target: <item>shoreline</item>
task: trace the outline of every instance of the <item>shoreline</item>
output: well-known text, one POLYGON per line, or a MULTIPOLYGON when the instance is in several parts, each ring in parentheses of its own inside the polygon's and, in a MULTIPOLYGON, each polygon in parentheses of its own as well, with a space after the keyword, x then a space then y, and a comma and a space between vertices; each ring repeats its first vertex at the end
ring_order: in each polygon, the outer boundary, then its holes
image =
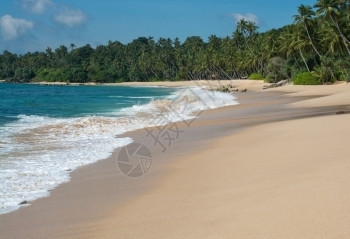
MULTIPOLYGON (((239 83, 246 82, 251 85, 253 81, 254 82, 260 85, 269 85, 273 83, 267 83, 262 80, 241 79, 215 80, 207 80, 190 80, 184 81, 186 80, 176 81, 143 81, 145 82, 137 81, 109 83, 89 82, 82 83, 68 82, 58 82, 60 81, 52 82, 47 81, 33 82, 10 82, 6 80, 0 80, 0 82, 5 83, 25 84, 44 85, 79 85, 83 86, 88 85, 105 85, 116 86, 120 85, 133 86, 172 86, 174 87, 179 86, 204 85, 226 85, 230 83, 238 82, 239 83)), ((332 84, 318 85, 295 85, 293 86, 300 87, 309 86, 313 87, 324 86, 332 86, 341 84, 345 84, 350 83, 345 81, 337 81, 332 84)), ((278 88, 282 86, 280 86, 270 88, 265 88, 268 89, 278 88)), ((294 84, 285 84, 288 85, 292 85, 294 84)), ((286 85, 281 85, 284 86, 286 85)))
MULTIPOLYGON (((35 235, 27 238, 46 238, 39 235, 51 235, 55 238, 85 238, 94 233, 104 234, 104 230, 113 231, 111 228, 103 227, 105 225, 110 225, 111 221, 106 222, 105 219, 111 217, 110 211, 118 214, 115 210, 128 208, 130 203, 152 193, 156 188, 160 188, 159 181, 162 177, 167 178, 172 169, 181 167, 180 156, 189 159, 189 155, 196 155, 203 151, 210 153, 210 146, 223 138, 233 136, 237 133, 248 131, 250 127, 258 127, 270 122, 282 121, 313 116, 335 114, 340 111, 348 111, 350 103, 346 101, 339 107, 339 100, 344 98, 343 96, 339 98, 339 94, 348 96, 350 91, 337 89, 327 93, 322 97, 317 97, 323 92, 312 87, 306 87, 301 90, 294 87, 277 88, 254 93, 255 85, 245 94, 241 94, 237 97, 238 103, 242 99, 243 105, 232 106, 206 111, 194 123, 191 129, 186 128, 186 125, 181 125, 182 129, 187 129, 188 133, 180 142, 167 151, 167 156, 173 160, 162 160, 164 154, 158 152, 159 148, 152 146, 154 142, 147 142, 150 149, 155 153, 153 159, 157 162, 150 172, 139 179, 131 180, 120 174, 115 166, 111 169, 111 159, 116 157, 117 152, 108 159, 100 161, 92 165, 84 166, 73 172, 71 181, 53 190, 51 196, 34 201, 30 207, 23 207, 19 210, 8 214, 0 215, 0 231, 12 236, 35 235), (90 234, 78 233, 80 225, 100 225, 100 221, 104 221, 102 226, 103 230, 89 231, 90 234), (106 205, 99 205, 89 213, 81 211, 84 206, 93 205, 102 198, 106 205), (67 228, 67 216, 71 217, 69 226, 72 237, 59 233, 62 227, 67 228), (32 216, 36 218, 42 216, 47 222, 38 219, 32 223, 33 229, 23 225, 32 216), (298 107, 303 102, 310 101, 316 109, 298 107), (337 101, 323 108, 323 97, 328 97, 329 101, 337 101), (21 227, 20 232, 11 231, 16 228, 8 226, 12 223, 21 227), (107 181, 117 179, 121 181, 112 183, 107 181), (58 221, 58 228, 50 224, 58 221), (65 202, 67 195, 74 197, 65 202), (88 194, 86 199, 81 201, 84 194, 88 194), (40 212, 44 207, 49 212, 40 212), (89 176, 99 181, 89 180, 89 176), (102 193, 97 197, 96 192, 102 193), (282 115, 281 110, 287 114, 282 115), (53 217, 53 212, 58 215, 53 217)), ((125 134, 132 137, 135 141, 146 142, 145 133, 144 129, 125 134)))
POLYGON ((98 83, 94 82, 80 83, 58 82, 39 82, 19 83, 3 81, 3 83, 27 84, 32 85, 58 86, 127 86, 150 87, 169 87, 173 88, 182 87, 201 87, 206 89, 215 90, 221 86, 234 85, 235 87, 239 87, 243 90, 245 89, 255 91, 263 90, 263 86, 270 85, 270 83, 264 83, 264 81, 260 80, 236 79, 230 80, 205 80, 183 81, 167 81, 145 82, 131 82, 109 83, 98 83))

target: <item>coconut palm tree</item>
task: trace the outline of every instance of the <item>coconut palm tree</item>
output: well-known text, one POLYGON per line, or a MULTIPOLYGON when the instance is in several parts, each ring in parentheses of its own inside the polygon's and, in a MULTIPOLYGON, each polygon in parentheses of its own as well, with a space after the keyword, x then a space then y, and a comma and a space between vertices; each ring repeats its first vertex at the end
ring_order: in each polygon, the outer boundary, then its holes
POLYGON ((294 18, 294 22, 298 24, 303 24, 308 36, 310 42, 314 50, 319 57, 322 58, 321 54, 320 54, 315 45, 310 34, 309 28, 312 26, 314 20, 313 18, 315 15, 315 13, 310 6, 308 6, 301 4, 298 8, 298 14, 293 16, 294 18))
POLYGON ((350 43, 341 30, 339 25, 338 18, 342 16, 340 9, 339 10, 340 3, 344 1, 342 0, 318 0, 314 7, 317 8, 316 14, 323 17, 324 19, 325 20, 330 19, 331 21, 338 31, 339 35, 340 35, 348 53, 350 56, 350 51, 348 45, 350 43))
POLYGON ((234 34, 236 38, 237 37, 240 37, 244 39, 245 43, 245 44, 251 53, 253 53, 252 47, 249 43, 248 40, 252 38, 255 34, 256 36, 257 30, 258 28, 254 22, 244 21, 246 20, 242 19, 241 20, 237 22, 236 30, 234 34))
POLYGON ((345 52, 341 37, 337 32, 336 28, 332 25, 329 24, 331 23, 327 23, 322 25, 321 29, 322 39, 320 42, 321 43, 323 48, 327 50, 326 54, 334 56, 334 55, 343 56, 344 56, 345 52))
POLYGON ((305 65, 307 70, 310 72, 310 69, 304 56, 303 51, 306 47, 310 47, 310 42, 307 40, 305 38, 300 30, 300 27, 295 26, 288 27, 280 36, 279 39, 281 43, 279 50, 282 53, 287 57, 295 53, 300 55, 301 58, 305 65))

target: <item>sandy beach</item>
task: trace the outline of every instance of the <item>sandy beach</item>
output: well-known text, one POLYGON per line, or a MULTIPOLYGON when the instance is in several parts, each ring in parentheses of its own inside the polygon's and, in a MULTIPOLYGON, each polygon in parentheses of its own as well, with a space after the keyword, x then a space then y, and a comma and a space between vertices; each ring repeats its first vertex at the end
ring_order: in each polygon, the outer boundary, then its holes
POLYGON ((202 112, 189 126, 186 122, 176 124, 182 131, 179 138, 163 151, 143 129, 125 134, 147 147, 152 154, 152 165, 148 173, 135 179, 122 174, 115 163, 120 150, 116 150, 110 158, 80 168, 72 173, 72 180, 54 189, 49 197, 34 201, 14 212, 0 216, 0 238, 148 238, 339 238, 350 238, 350 149, 348 145, 350 138, 350 85, 346 83, 321 86, 295 86, 291 85, 265 90, 261 88, 266 84, 261 81, 240 80, 236 81, 216 81, 156 83, 127 83, 132 85, 180 87, 189 86, 201 86, 212 90, 221 84, 232 84, 240 90, 248 89, 246 93, 239 92, 235 93, 240 104, 202 112))

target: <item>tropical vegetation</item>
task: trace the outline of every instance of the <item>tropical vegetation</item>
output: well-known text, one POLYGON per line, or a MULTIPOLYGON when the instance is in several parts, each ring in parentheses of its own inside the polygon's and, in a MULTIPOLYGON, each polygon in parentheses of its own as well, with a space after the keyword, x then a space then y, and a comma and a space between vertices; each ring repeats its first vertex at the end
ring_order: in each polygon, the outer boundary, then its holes
POLYGON ((294 85, 318 85, 322 83, 320 78, 310 72, 301 72, 303 73, 299 73, 293 80, 294 85))
POLYGON ((264 80, 264 76, 260 73, 252 73, 249 77, 250 80, 264 80))
POLYGON ((157 40, 151 37, 140 37, 127 44, 123 44, 117 41, 111 41, 106 45, 100 45, 94 48, 89 45, 77 47, 73 44, 69 46, 60 46, 56 49, 47 48, 44 52, 30 52, 20 55, 5 51, 0 55, 0 79, 17 82, 56 81, 69 82, 102 82, 180 80, 215 79, 227 79, 248 78, 252 75, 270 82, 276 82, 283 79, 298 79, 308 77, 318 79, 318 83, 328 83, 339 80, 350 80, 350 0, 319 0, 312 6, 300 5, 293 17, 294 23, 278 29, 274 29, 264 32, 259 32, 256 24, 242 19, 237 24, 232 36, 222 38, 212 35, 205 42, 201 37, 195 36, 188 37, 183 43, 178 39, 161 38, 157 40))

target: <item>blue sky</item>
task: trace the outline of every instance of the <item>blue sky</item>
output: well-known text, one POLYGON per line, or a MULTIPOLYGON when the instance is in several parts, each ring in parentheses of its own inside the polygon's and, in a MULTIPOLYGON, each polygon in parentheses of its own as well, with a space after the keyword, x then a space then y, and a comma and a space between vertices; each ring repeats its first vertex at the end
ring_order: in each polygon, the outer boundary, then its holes
POLYGON ((317 0, 244 0, 240 1, 236 0, 1 0, 0 13, 0 52, 7 50, 17 53, 33 52, 37 50, 42 51, 48 47, 55 48, 61 45, 69 46, 72 42, 78 47, 89 43, 93 46, 105 44, 110 40, 127 43, 141 36, 151 36, 157 39, 161 37, 179 38, 182 42, 189 36, 201 36, 205 41, 212 34, 222 37, 230 36, 234 30, 237 19, 244 17, 247 20, 256 21, 261 31, 279 27, 293 22, 292 16, 297 13, 297 8, 300 4, 313 5, 317 0))

